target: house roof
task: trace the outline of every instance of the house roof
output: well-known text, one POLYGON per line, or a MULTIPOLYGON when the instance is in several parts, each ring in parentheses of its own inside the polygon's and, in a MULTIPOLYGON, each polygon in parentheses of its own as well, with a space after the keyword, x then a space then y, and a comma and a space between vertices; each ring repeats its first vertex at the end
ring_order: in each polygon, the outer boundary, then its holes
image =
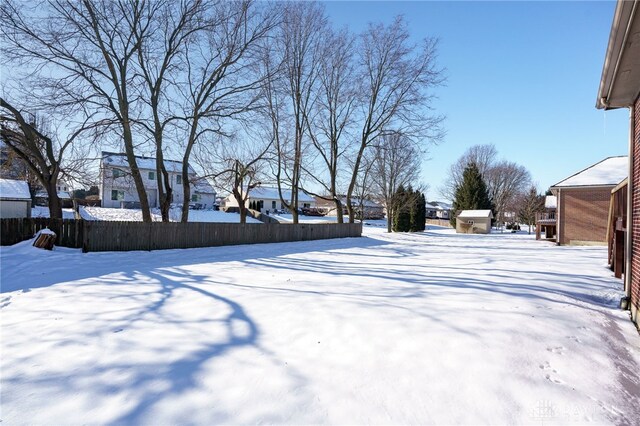
POLYGON ((426 204, 430 205, 439 210, 450 210, 452 209, 452 205, 451 204, 439 201, 432 201, 426 204))
POLYGON ((24 181, 9 179, 4 179, 0 178, 0 198, 7 199, 31 200, 31 196, 29 190, 28 183, 24 181))
POLYGON ((545 197, 545 208, 549 208, 549 209, 553 208, 557 208, 557 197, 553 195, 549 195, 545 197))
MULTIPOLYGON (((327 200, 316 196, 315 200, 319 206, 328 206, 335 207, 335 202, 332 200, 327 200)), ((383 205, 371 200, 364 199, 362 203, 364 207, 377 208, 383 208, 383 205)), ((359 197, 352 197, 351 201, 353 206, 359 206, 361 201, 359 197)), ((339 197, 342 204, 346 206, 346 197, 339 197)), ((326 196, 330 198, 330 195, 326 196)))
POLYGON ((640 0, 618 0, 612 24, 598 92, 596 104, 597 109, 612 109, 626 107, 633 104, 640 93, 640 36, 640 0))
MULTIPOLYGON (((259 199, 280 200, 280 196, 277 188, 269 187, 255 187, 249 194, 249 198, 254 199, 259 199)), ((299 202, 315 202, 315 198, 308 195, 301 191, 299 191, 298 198, 299 202)), ((291 191, 284 189, 282 191, 283 198, 286 200, 291 199, 291 191)))
POLYGON ((195 192, 199 193, 210 194, 216 194, 215 190, 212 186, 206 179, 202 178, 198 179, 193 182, 195 192))
POLYGON ((492 211, 490 210, 463 210, 458 216, 458 218, 493 218, 492 211))
MULTIPOLYGON (((120 153, 102 152, 102 163, 106 165, 117 167, 129 168, 129 164, 125 153, 120 153)), ((156 171, 156 159, 152 157, 136 156, 136 162, 139 169, 156 171)), ((177 173, 182 172, 182 162, 173 160, 164 160, 164 165, 168 172, 177 173)), ((189 166, 189 173, 194 174, 195 172, 191 166, 189 166)))
POLYGON ((616 157, 609 157, 553 185, 552 188, 578 187, 597 186, 615 186, 628 176, 628 156, 618 156, 616 157))
MULTIPOLYGON (((70 199, 72 198, 69 192, 63 191, 58 191, 57 194, 59 199, 70 199)), ((41 191, 35 194, 35 196, 39 198, 48 198, 48 193, 45 191, 41 191)))

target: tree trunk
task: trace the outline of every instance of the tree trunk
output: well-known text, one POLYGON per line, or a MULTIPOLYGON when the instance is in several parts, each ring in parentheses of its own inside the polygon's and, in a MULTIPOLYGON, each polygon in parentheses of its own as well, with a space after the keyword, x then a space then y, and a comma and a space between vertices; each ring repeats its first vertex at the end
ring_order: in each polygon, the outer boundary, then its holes
POLYGON ((343 206, 340 200, 333 194, 334 195, 334 199, 336 206, 336 214, 337 220, 336 218, 337 223, 344 223, 343 206))
MULTIPOLYGON (((57 193, 57 179, 53 179, 46 183, 48 184, 45 189, 47 191, 48 199, 48 205, 50 218, 55 219, 63 219, 62 210, 62 204, 60 199, 57 193)), ((54 230, 54 232, 58 232, 54 230)))
POLYGON ((131 174, 134 181, 142 212, 143 222, 148 223, 152 222, 147 195, 139 168, 138 168, 133 147, 133 143, 131 129, 129 124, 126 120, 123 124, 123 136, 126 156, 131 170, 131 174))
POLYGON ((164 166, 164 161, 163 157, 161 135, 159 141, 156 134, 156 179, 158 190, 158 199, 160 207, 162 222, 170 222, 170 209, 172 190, 170 183, 170 178, 164 166))

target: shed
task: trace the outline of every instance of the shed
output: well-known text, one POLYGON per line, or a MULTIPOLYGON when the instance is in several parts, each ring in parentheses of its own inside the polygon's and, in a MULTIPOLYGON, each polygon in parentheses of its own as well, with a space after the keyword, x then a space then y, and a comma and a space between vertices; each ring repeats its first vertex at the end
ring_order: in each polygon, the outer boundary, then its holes
POLYGON ((457 216, 456 225, 456 232, 459 233, 487 234, 491 232, 491 221, 493 218, 492 210, 464 210, 457 216))
POLYGON ((28 185, 26 181, 15 180, 11 179, 0 179, 0 218, 26 218, 31 217, 31 197, 28 185))

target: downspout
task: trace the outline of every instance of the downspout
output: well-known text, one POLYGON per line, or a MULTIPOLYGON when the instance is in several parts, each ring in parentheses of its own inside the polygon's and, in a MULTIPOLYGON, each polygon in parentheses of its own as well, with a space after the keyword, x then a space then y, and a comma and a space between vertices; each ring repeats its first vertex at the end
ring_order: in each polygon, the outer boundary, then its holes
POLYGON ((625 264, 624 283, 625 293, 627 298, 631 298, 631 279, 632 273, 631 262, 633 245, 632 232, 633 220, 632 216, 633 210, 633 176, 634 154, 634 135, 635 105, 631 105, 629 109, 630 114, 629 139, 628 173, 627 198, 627 217, 625 243, 625 264))
POLYGON ((557 235, 557 239, 556 243, 557 245, 561 245, 561 188, 558 188, 557 202, 556 213, 556 223, 557 227, 556 231, 557 235))

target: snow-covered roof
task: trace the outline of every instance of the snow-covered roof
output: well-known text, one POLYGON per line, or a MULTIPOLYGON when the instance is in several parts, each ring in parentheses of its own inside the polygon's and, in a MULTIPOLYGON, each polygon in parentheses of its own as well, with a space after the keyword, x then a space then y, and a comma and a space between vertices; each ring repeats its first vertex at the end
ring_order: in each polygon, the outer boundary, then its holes
MULTIPOLYGON (((123 153, 114 153, 102 152, 102 161, 104 165, 107 165, 117 167, 129 168, 129 164, 125 154, 123 153)), ((150 157, 136 156, 136 162, 139 169, 156 171, 156 158, 150 157)), ((164 160, 164 165, 167 171, 173 173, 180 173, 182 170, 182 162, 171 160, 164 160)), ((191 166, 189 166, 189 173, 195 173, 191 166)))
MULTIPOLYGON (((258 199, 279 200, 280 196, 277 188, 267 187, 256 187, 250 191, 249 198, 254 199, 258 199)), ((315 202, 315 198, 314 198, 299 190, 298 197, 299 202, 315 202)), ((283 198, 286 200, 291 200, 291 191, 284 189, 282 191, 283 198)))
POLYGON ((460 218, 491 218, 493 217, 492 212, 491 210, 464 210, 457 216, 460 218))
POLYGON ((0 179, 0 198, 11 199, 30 200, 31 196, 29 190, 28 183, 24 181, 9 179, 0 179))
POLYGON ((193 182, 195 192, 207 194, 216 194, 215 190, 209 182, 205 179, 198 179, 193 182))
POLYGON ((557 197, 553 195, 547 195, 545 198, 545 208, 550 208, 548 209, 557 208, 557 197))
POLYGON ((437 201, 433 201, 428 204, 434 205, 436 209, 441 210, 450 210, 452 209, 452 205, 448 203, 437 201))
MULTIPOLYGON (((72 198, 69 192, 63 191, 58 191, 57 194, 60 199, 70 199, 72 198)), ((45 191, 41 191, 37 193, 36 192, 35 197, 42 198, 48 198, 48 193, 45 191)))
POLYGON ((560 187, 593 186, 615 186, 628 176, 628 156, 618 156, 616 157, 609 157, 553 185, 552 187, 560 187))

